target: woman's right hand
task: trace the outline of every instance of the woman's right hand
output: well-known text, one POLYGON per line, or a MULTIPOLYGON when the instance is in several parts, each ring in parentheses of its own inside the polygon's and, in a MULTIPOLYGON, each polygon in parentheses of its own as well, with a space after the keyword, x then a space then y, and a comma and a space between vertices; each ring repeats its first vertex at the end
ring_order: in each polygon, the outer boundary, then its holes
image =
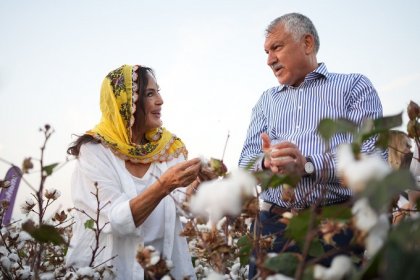
POLYGON ((159 179, 164 185, 168 187, 170 191, 171 191, 179 187, 185 187, 191 184, 197 177, 201 167, 201 161, 198 157, 194 159, 188 160, 177 164, 169 168, 159 179))

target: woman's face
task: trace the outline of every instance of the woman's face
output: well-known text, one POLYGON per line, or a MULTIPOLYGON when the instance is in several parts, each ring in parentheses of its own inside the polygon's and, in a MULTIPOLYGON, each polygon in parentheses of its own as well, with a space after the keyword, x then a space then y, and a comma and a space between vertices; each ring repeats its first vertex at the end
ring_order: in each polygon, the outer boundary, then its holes
POLYGON ((404 141, 402 143, 402 148, 401 146, 402 152, 406 154, 411 152, 411 140, 408 136, 404 136, 404 141))
POLYGON ((148 83, 144 93, 144 103, 145 115, 144 124, 145 132, 156 128, 160 127, 162 123, 161 120, 161 109, 163 104, 163 100, 159 92, 159 88, 157 84, 156 80, 152 75, 148 74, 148 83))

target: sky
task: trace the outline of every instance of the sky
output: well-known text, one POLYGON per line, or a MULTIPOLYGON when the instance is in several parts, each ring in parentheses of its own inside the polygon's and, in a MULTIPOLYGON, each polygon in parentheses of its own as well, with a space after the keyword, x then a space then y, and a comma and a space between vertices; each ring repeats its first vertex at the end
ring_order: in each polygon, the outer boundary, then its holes
MULTIPOLYGON (((280 0, 193 0, 163 1, 123 0, 119 1, 101 0, 60 0, 0 0, 0 158, 20 166, 25 157, 39 158, 43 137, 38 129, 48 123, 55 131, 47 144, 45 152, 45 164, 66 162, 66 147, 79 135, 93 127, 100 120, 99 101, 100 84, 108 72, 124 64, 139 64, 152 67, 155 71, 164 101, 162 116, 164 126, 183 140, 189 150, 190 158, 197 156, 222 158, 230 171, 236 168, 250 119, 251 110, 263 91, 279 84, 266 63, 266 55, 263 48, 265 27, 275 18, 289 12, 297 12, 307 15, 314 22, 320 37, 320 49, 317 62, 324 62, 330 72, 364 74, 372 81, 382 101, 385 116, 404 111, 410 100, 420 103, 420 69, 418 65, 420 61, 420 2, 415 0, 390 1, 280 0), (222 153, 228 136, 226 151, 222 153)), ((54 208, 71 207, 70 184, 74 161, 70 161, 47 180, 46 187, 59 189, 62 196, 54 208)), ((30 188, 21 182, 15 207, 14 218, 18 217, 20 204, 30 196, 30 188)), ((39 184, 39 167, 35 166, 34 173, 27 176, 27 180, 36 188, 39 184)), ((4 176, 9 166, 0 160, 0 177, 4 176)))

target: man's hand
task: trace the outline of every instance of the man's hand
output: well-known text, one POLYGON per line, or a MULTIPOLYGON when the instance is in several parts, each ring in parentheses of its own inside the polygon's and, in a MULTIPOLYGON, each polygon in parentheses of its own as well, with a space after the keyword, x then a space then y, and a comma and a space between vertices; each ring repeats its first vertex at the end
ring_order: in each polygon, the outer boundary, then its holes
POLYGON ((269 168, 273 173, 278 174, 296 174, 300 175, 300 176, 304 174, 304 166, 306 162, 305 157, 301 153, 298 147, 294 144, 288 141, 284 141, 276 144, 272 144, 270 138, 266 133, 261 133, 262 145, 262 149, 264 153, 264 157, 263 164, 265 168, 269 168))

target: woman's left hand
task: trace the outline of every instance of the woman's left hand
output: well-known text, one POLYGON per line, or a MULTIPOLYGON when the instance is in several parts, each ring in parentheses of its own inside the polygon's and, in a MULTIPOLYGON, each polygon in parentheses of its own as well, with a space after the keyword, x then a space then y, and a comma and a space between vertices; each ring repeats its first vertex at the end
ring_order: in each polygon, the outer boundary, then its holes
POLYGON ((218 176, 215 172, 215 171, 210 168, 206 166, 201 168, 198 174, 198 177, 200 181, 206 181, 213 180, 217 178, 218 178, 218 176))

